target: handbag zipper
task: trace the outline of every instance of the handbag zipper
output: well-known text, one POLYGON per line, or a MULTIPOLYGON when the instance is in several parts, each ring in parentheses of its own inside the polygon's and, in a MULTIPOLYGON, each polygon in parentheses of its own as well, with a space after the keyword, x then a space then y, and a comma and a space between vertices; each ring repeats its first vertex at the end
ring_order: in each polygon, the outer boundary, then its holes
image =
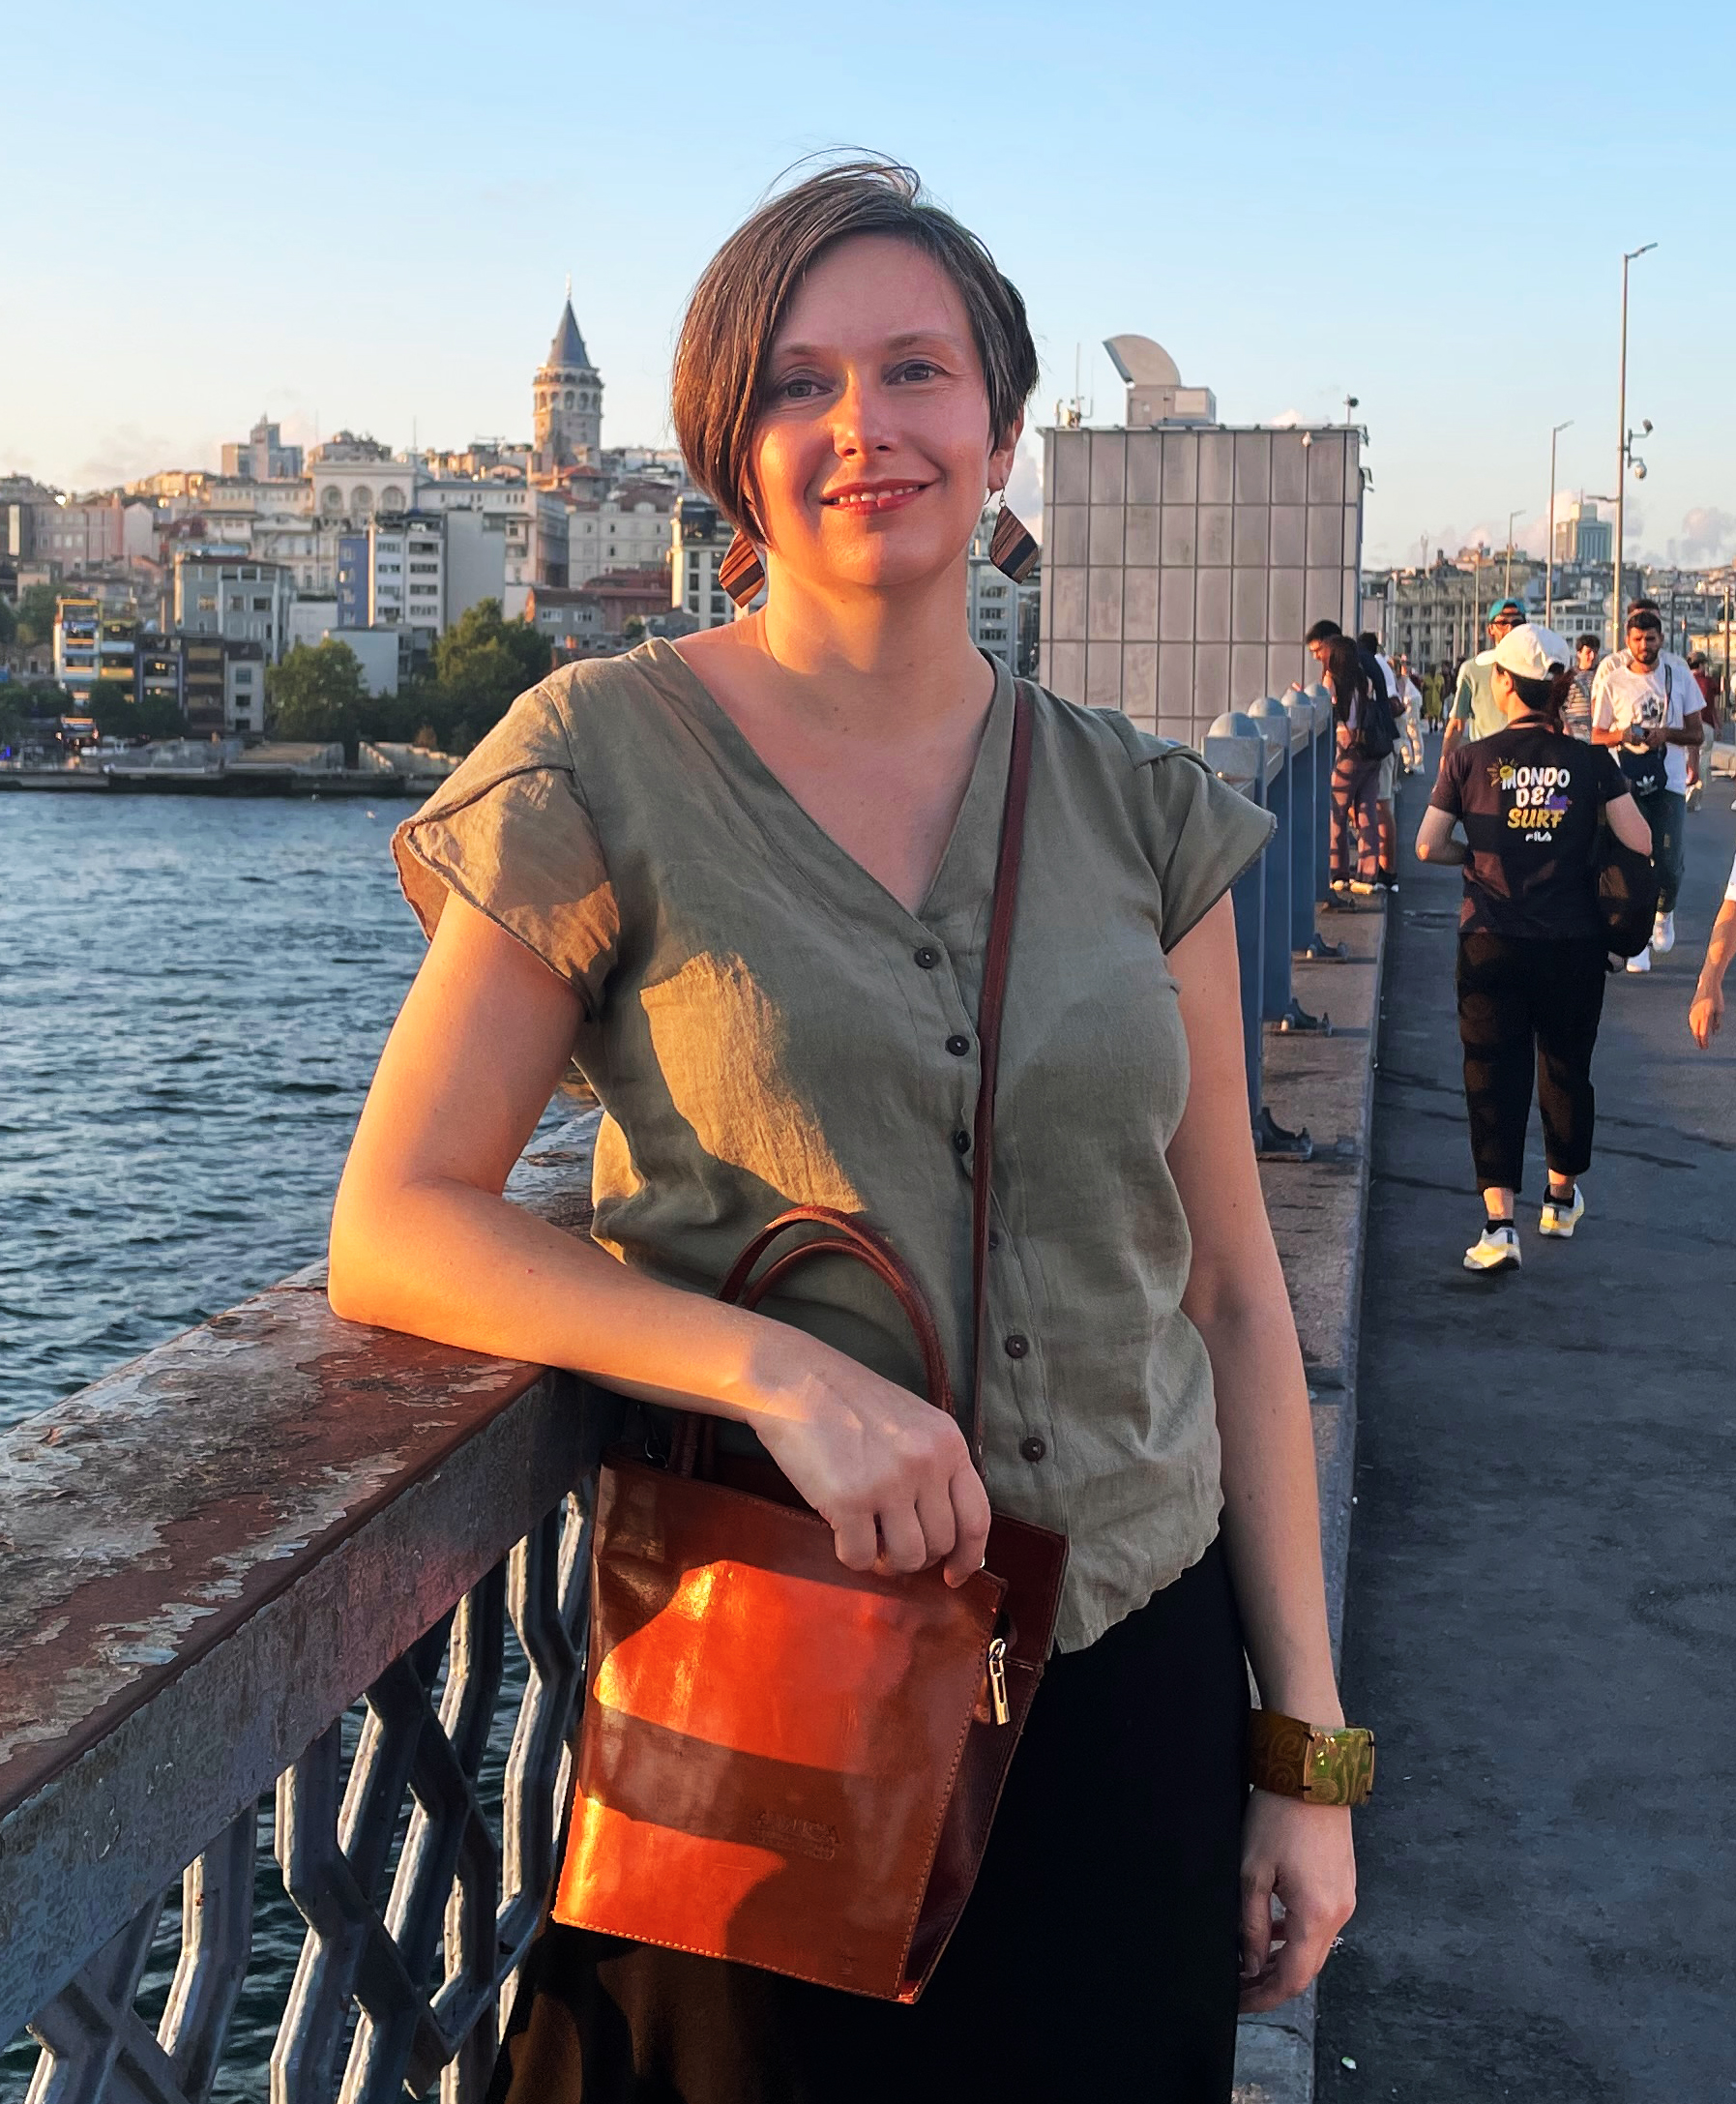
POLYGON ((996 1635, 990 1642, 987 1653, 987 1674, 993 1721, 998 1726, 1009 1726, 1013 1720, 1008 1695, 1006 1665, 1006 1640, 996 1635))

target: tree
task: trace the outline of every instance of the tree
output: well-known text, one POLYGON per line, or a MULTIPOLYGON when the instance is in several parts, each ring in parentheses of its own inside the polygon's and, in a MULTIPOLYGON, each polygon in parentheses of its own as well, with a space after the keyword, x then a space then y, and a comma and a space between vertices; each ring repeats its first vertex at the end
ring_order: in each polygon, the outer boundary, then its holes
POLYGON ((271 727, 280 738, 344 743, 346 766, 355 766, 369 704, 360 664, 349 645, 330 637, 315 647, 297 642, 280 665, 267 670, 267 697, 271 727))
POLYGON ((17 620, 16 611, 12 602, 0 595, 0 648, 9 645, 15 639, 17 620))
POLYGON ((37 584, 25 588, 19 595, 16 625, 17 639, 25 644, 42 645, 51 640, 58 591, 52 584, 37 584))
POLYGON ((103 737, 131 738, 141 734, 132 685, 122 680, 103 677, 96 680, 90 687, 85 712, 89 714, 103 737))
POLYGON ((186 735, 189 727, 185 714, 170 696, 160 692, 148 692, 132 706, 136 734, 149 739, 170 739, 186 735))
POLYGON ((434 653, 435 675, 442 705, 441 712, 455 738, 459 726, 474 737, 497 723, 517 695, 546 676, 553 661, 549 641, 525 621, 505 621, 498 600, 486 599, 472 607, 436 643, 434 653))

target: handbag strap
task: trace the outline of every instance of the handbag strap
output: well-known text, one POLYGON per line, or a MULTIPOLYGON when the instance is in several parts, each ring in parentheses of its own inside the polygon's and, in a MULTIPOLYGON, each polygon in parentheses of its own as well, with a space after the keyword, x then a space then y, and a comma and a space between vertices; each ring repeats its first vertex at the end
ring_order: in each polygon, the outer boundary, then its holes
POLYGON ((978 1020, 981 1079, 974 1126, 972 1157, 972 1406, 966 1432, 973 1463, 982 1469, 986 1301, 986 1264, 991 1210, 995 1106, 1002 1019, 1015 919, 1031 764, 1034 708, 1028 685, 1016 683, 1014 725, 978 1020))
MULTIPOLYGON (((1015 683, 1013 732, 978 1015, 980 1080, 972 1145, 972 1408, 965 1431, 973 1465, 982 1469, 984 1363, 987 1254, 991 1207, 995 1101, 1002 1019, 1015 918, 1032 754, 1034 705, 1026 682, 1015 683)), ((799 1205, 776 1217, 745 1246, 719 1290, 719 1300, 752 1310, 780 1280, 818 1255, 853 1258, 872 1270, 892 1291, 910 1324, 923 1358, 928 1402, 956 1416, 956 1407, 937 1326, 918 1280, 889 1240, 860 1217, 821 1205, 799 1205), (780 1254, 755 1278, 753 1273, 778 1241, 803 1226, 823 1230, 780 1254)), ((715 1420, 687 1411, 679 1414, 670 1467, 689 1475, 715 1437, 715 1420)))

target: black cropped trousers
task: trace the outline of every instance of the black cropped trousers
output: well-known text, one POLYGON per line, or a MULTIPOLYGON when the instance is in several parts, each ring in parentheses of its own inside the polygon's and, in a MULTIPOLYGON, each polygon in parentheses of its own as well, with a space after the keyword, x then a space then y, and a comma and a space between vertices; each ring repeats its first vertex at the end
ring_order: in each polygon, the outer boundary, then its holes
POLYGON ((1576 1178, 1590 1167, 1595 1115, 1591 1069, 1606 982, 1606 949, 1600 936, 1560 940, 1517 938, 1474 932, 1460 935, 1456 972, 1457 1009, 1471 1147, 1478 1188, 1520 1189, 1534 1069, 1548 1168, 1560 1176, 1576 1178))
POLYGON ((914 2007, 872 2000, 722 1961, 671 1952, 550 1924, 530 1951, 490 2091, 490 2104, 1025 2104, 1125 2098, 1147 2104, 1227 2104, 1232 2089, 1239 1977, 1239 1871, 1249 1699, 1241 1631, 1220 1545, 1088 1649, 1050 1660, 1018 1749, 974 1895, 927 1992, 914 2007))

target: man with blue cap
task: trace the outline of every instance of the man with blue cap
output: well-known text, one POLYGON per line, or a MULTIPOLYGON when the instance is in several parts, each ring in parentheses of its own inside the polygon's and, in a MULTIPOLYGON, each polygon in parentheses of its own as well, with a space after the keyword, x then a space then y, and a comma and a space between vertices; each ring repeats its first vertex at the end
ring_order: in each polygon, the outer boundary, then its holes
POLYGON ((1523 604, 1508 596, 1492 602, 1486 614, 1489 648, 1466 659, 1459 668, 1454 699, 1443 737, 1442 763, 1461 739, 1484 739, 1506 728, 1506 718, 1493 697, 1491 686, 1495 647, 1507 634, 1527 622, 1523 604))

